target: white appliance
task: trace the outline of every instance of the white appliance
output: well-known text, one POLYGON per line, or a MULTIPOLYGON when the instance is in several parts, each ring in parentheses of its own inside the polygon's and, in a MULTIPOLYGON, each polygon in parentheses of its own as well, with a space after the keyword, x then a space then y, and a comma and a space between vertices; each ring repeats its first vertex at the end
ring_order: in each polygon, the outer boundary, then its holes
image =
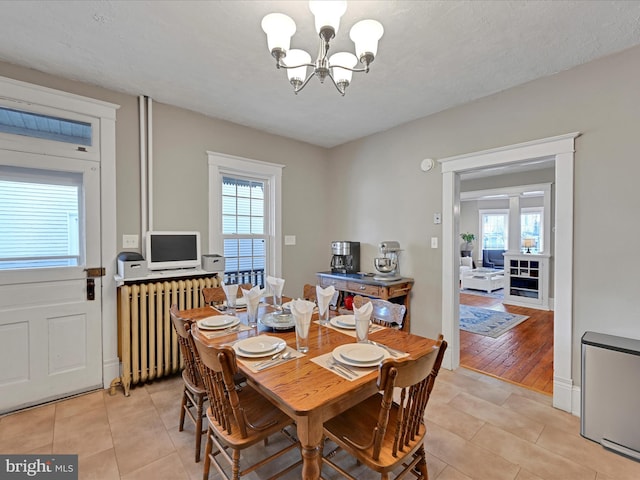
POLYGON ((225 271, 225 267, 226 263, 225 261, 225 257, 217 254, 206 254, 202 256, 202 269, 207 272, 216 272, 221 273, 225 271))

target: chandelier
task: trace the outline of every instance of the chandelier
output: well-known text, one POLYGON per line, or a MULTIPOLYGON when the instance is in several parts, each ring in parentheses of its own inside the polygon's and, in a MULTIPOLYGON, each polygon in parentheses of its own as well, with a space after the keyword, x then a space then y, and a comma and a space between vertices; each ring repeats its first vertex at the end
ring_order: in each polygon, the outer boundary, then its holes
POLYGON ((384 32, 382 25, 374 20, 363 20, 356 23, 350 30, 350 38, 354 42, 356 55, 349 52, 339 52, 328 57, 330 42, 335 36, 339 27, 340 19, 347 9, 346 1, 328 0, 310 0, 309 7, 315 18, 315 27, 320 39, 319 51, 315 63, 311 63, 311 56, 306 51, 298 49, 290 49, 291 38, 297 29, 295 23, 289 16, 279 13, 272 13, 265 16, 261 24, 263 30, 266 34, 269 51, 276 60, 276 67, 286 69, 290 83, 293 87, 296 94, 304 88, 312 77, 317 76, 322 84, 328 76, 343 97, 351 81, 353 72, 367 72, 377 53, 378 42, 384 32), (363 68, 355 68, 359 61, 363 68), (312 68, 311 73, 307 74, 308 67, 312 68))

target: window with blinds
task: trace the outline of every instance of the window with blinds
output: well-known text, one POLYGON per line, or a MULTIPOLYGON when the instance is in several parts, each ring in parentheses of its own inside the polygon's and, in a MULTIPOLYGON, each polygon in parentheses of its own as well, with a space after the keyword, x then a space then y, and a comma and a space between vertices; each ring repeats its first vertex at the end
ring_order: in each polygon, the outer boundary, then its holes
POLYGON ((55 172, 0 166, 0 270, 31 268, 77 266, 83 264, 80 242, 82 179, 80 174, 61 172, 55 172))
POLYGON ((268 237, 266 223, 266 211, 265 181, 247 178, 232 177, 224 175, 222 179, 222 227, 224 255, 226 263, 225 282, 241 284, 248 283, 264 288, 268 237))

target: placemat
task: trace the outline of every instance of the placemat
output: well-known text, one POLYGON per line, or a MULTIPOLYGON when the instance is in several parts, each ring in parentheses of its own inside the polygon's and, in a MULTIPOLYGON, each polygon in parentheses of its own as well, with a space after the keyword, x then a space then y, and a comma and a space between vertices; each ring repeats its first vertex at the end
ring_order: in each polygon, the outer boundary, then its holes
POLYGON ((270 356, 254 359, 237 356, 237 361, 242 363, 250 370, 255 373, 266 370, 270 368, 296 359, 306 355, 289 346, 288 346, 279 354, 282 354, 278 359, 272 361, 270 356), (284 360, 280 357, 288 354, 291 357, 284 360), (264 364, 269 361, 271 363, 264 364))
POLYGON ((200 331, 206 338, 210 339, 219 337, 238 333, 244 331, 253 329, 247 325, 240 323, 233 327, 221 330, 210 330, 200 329, 200 331))
MULTIPOLYGON (((340 329, 329 323, 323 326, 325 326, 339 332, 350 336, 354 338, 356 337, 355 329, 340 329)), ((388 328, 377 324, 372 323, 369 328, 369 334, 377 332, 386 328, 388 328)), ((319 324, 319 321, 315 320, 314 323, 319 324)))
POLYGON ((378 366, 368 367, 357 367, 347 366, 335 361, 331 352, 311 359, 311 361, 350 381, 356 380, 378 369, 378 366))

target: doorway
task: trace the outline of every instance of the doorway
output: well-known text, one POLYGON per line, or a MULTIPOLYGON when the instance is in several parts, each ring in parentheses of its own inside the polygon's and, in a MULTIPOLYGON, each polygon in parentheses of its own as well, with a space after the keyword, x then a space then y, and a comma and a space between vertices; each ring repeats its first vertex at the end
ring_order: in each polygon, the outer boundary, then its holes
POLYGON ((452 370, 460 366, 459 300, 459 269, 455 267, 458 256, 457 248, 459 235, 460 176, 462 172, 491 167, 498 167, 526 162, 545 157, 554 157, 556 168, 555 180, 556 188, 555 223, 554 235, 555 283, 554 288, 555 308, 554 341, 554 368, 553 403, 555 407, 570 412, 574 404, 572 373, 572 302, 573 280, 572 276, 573 226, 573 188, 574 144, 579 132, 558 136, 490 150, 446 158, 440 160, 443 178, 443 279, 442 330, 450 345, 442 365, 452 370))
POLYGON ((6 78, 0 77, 0 88, 3 92, 0 107, 5 112, 0 127, 0 178, 3 182, 5 210, 2 225, 4 235, 0 257, 0 360, 4 366, 0 379, 0 413, 6 412, 108 385, 118 374, 115 269, 116 246, 115 241, 115 105, 6 78), (17 197, 21 197, 20 212, 15 211, 17 197))

